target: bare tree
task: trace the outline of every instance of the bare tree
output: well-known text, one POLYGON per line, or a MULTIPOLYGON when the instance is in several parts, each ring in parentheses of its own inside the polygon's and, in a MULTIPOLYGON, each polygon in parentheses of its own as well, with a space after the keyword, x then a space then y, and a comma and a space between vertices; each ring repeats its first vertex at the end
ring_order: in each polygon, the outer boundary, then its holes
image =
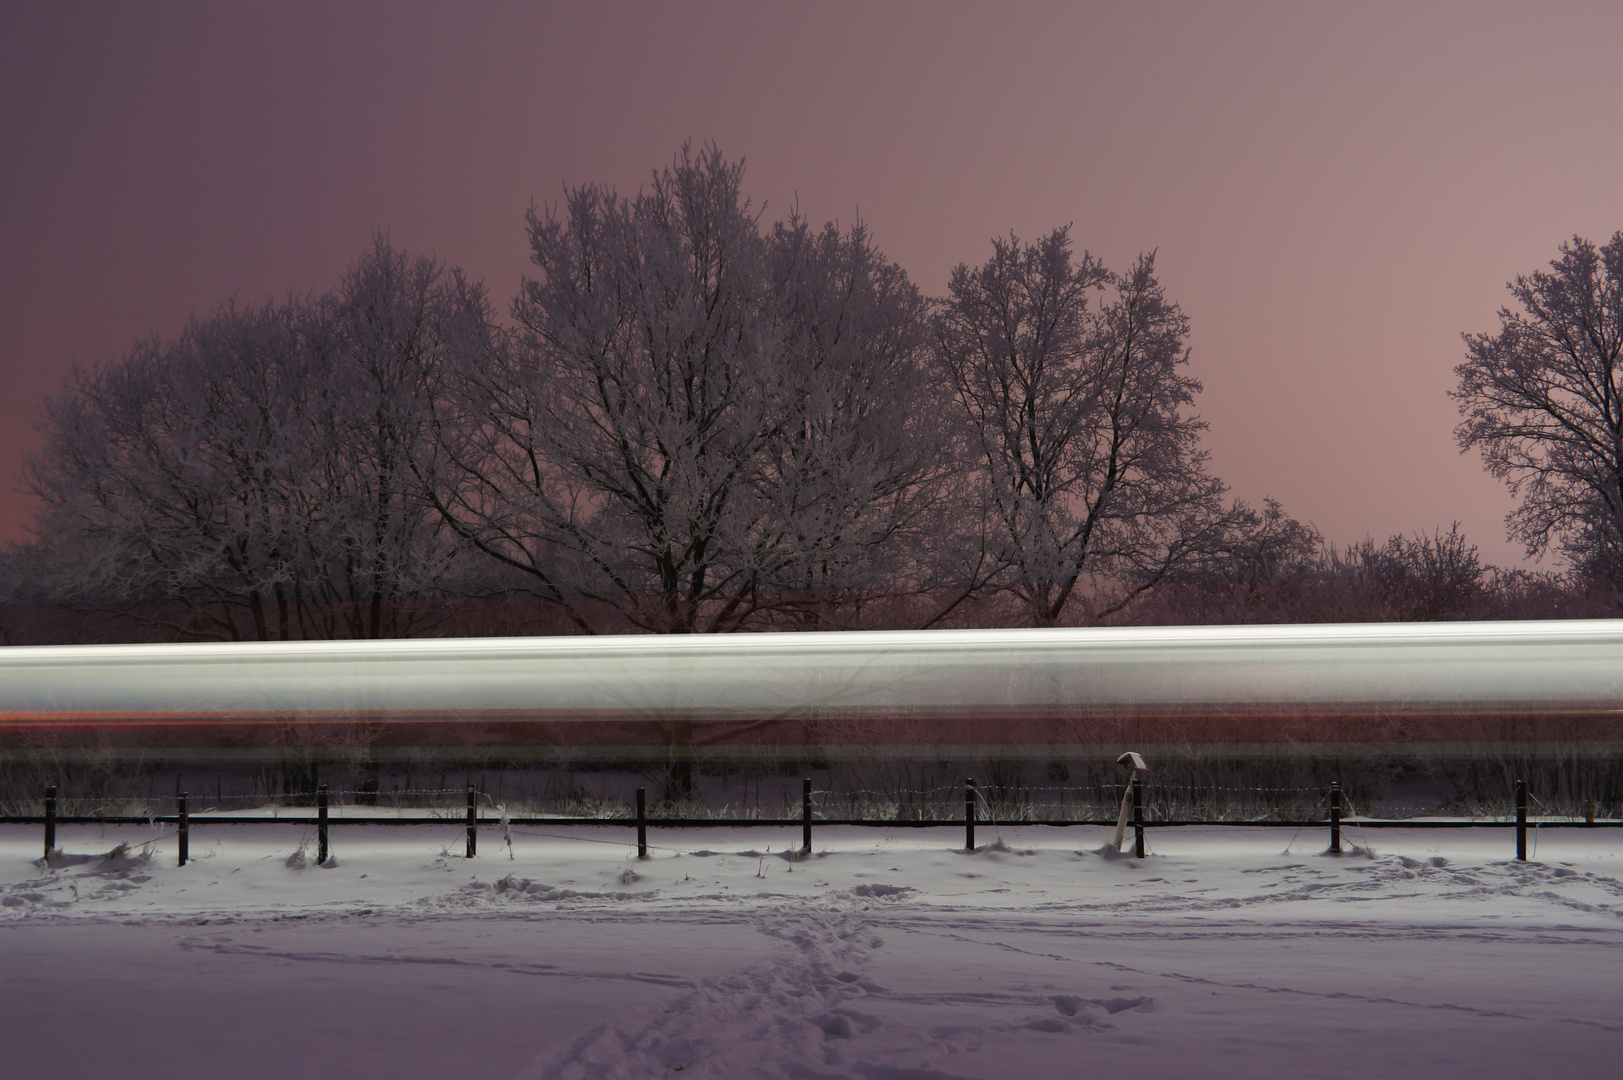
POLYGON ((942 422, 949 401, 930 352, 928 306, 901 268, 883 259, 861 224, 843 232, 832 223, 814 231, 798 214, 775 226, 768 239, 768 274, 773 317, 779 325, 789 379, 773 425, 779 435, 765 445, 762 496, 779 535, 773 539, 781 553, 768 581, 778 605, 789 610, 800 627, 862 624, 864 610, 876 601, 937 588, 954 575, 941 557, 943 544, 955 530, 959 486, 950 428, 942 422))
POLYGON ((1481 563, 1478 552, 1454 523, 1447 534, 1435 529, 1434 534, 1392 535, 1383 546, 1368 538, 1339 550, 1330 545, 1321 556, 1318 572, 1322 607, 1314 621, 1432 621, 1469 618, 1490 569, 1481 563))
POLYGON ((380 240, 360 261, 336 297, 243 307, 230 304, 189 324, 174 341, 145 341, 116 361, 72 374, 65 392, 47 403, 44 450, 29 465, 26 481, 41 503, 35 533, 50 555, 50 595, 59 600, 139 611, 149 601, 169 619, 177 604, 187 613, 171 630, 190 636, 263 639, 399 635, 415 628, 411 598, 439 586, 456 560, 449 535, 421 499, 407 463, 413 442, 430 434, 416 397, 424 374, 445 362, 435 352, 459 346, 485 323, 482 295, 431 261, 407 259, 380 240))
POLYGON ((310 465, 301 417, 311 406, 303 362, 306 313, 297 304, 225 309, 190 322, 175 342, 143 341, 117 361, 72 374, 65 392, 47 403, 44 425, 46 444, 25 475, 41 505, 35 529, 56 557, 57 596, 70 601, 130 602, 162 596, 199 607, 216 636, 266 638, 292 636, 292 568, 300 545, 292 521, 305 511, 303 487, 290 482, 310 465), (244 604, 248 627, 227 613, 236 602, 244 604))
POLYGON ((1579 237, 1564 245, 1548 270, 1518 277, 1507 286, 1521 310, 1501 308, 1498 334, 1465 334, 1466 361, 1457 367, 1458 387, 1452 393, 1464 418, 1455 433, 1462 450, 1477 448, 1490 474, 1506 482, 1521 504, 1506 518, 1509 534, 1535 556, 1558 544, 1575 568, 1623 581, 1623 369, 1623 232, 1619 232, 1603 248, 1579 237))
POLYGON ((403 637, 425 629, 434 619, 423 600, 472 586, 472 554, 421 495, 413 462, 430 455, 434 437, 430 407, 450 368, 480 362, 498 347, 494 318, 482 287, 433 259, 398 251, 380 234, 333 294, 320 303, 321 333, 317 345, 320 432, 314 433, 321 511, 308 522, 304 588, 325 624, 309 637, 403 637))
POLYGON ((426 470, 438 506, 457 532, 566 611, 583 632, 621 624, 664 633, 738 630, 804 600, 804 589, 832 590, 871 580, 880 552, 922 520, 937 467, 923 439, 928 418, 908 413, 920 386, 921 302, 901 271, 878 256, 862 230, 813 232, 795 218, 764 237, 741 189, 743 166, 711 148, 684 151, 633 199, 594 185, 570 189, 562 206, 530 212, 529 233, 538 277, 525 281, 512 309, 519 331, 492 363, 463 370, 458 392, 440 402, 441 454, 426 470))
POLYGON ((1325 541, 1314 527, 1291 518, 1277 500, 1266 497, 1261 511, 1237 502, 1229 513, 1227 527, 1205 550, 1199 551, 1176 575, 1178 581, 1254 591, 1312 577, 1319 569, 1325 541))
POLYGON ((1205 473, 1206 454, 1197 447, 1204 424, 1186 411, 1202 386, 1185 372, 1187 319, 1165 296, 1154 274, 1153 255, 1141 257, 1126 276, 1113 275, 1086 253, 1074 260, 1066 227, 1030 246, 1012 237, 995 241, 992 259, 975 270, 961 264, 952 275, 936 341, 967 420, 991 523, 990 540, 998 572, 992 582, 1019 599, 1032 625, 1054 625, 1075 598, 1093 619, 1114 613, 1222 536, 1230 525, 1220 503, 1224 485, 1205 473), (1096 587, 1108 580, 1115 584, 1082 597, 1078 586, 1096 587))

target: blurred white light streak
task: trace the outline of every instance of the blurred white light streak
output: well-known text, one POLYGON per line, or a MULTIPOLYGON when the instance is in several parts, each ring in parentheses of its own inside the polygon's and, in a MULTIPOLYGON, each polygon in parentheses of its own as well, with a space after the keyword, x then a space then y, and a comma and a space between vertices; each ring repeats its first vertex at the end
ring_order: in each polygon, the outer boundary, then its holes
POLYGON ((626 718, 678 713, 789 718, 832 715, 1044 712, 1107 708, 1239 708, 1443 706, 1448 708, 1546 706, 1615 713, 1623 709, 1623 620, 1602 621, 1122 628, 667 636, 634 636, 33 647, 0 648, 0 716, 7 719, 173 715, 491 714, 626 718))

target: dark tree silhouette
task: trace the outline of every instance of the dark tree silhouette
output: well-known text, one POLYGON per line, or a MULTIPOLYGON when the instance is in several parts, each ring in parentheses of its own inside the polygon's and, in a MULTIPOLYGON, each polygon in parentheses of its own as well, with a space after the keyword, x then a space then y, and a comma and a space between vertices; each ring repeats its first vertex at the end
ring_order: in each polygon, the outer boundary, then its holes
POLYGON ((530 213, 529 230, 536 277, 525 281, 512 309, 519 330, 494 364, 463 369, 457 391, 442 402, 441 445, 429 485, 447 522, 463 537, 565 610, 583 631, 602 627, 593 611, 612 610, 615 625, 675 633, 737 630, 790 607, 816 618, 805 596, 834 594, 900 571, 907 538, 924 533, 943 494, 933 483, 947 471, 934 449, 922 302, 902 271, 874 252, 864 229, 813 231, 796 217, 764 235, 741 190, 743 167, 712 148, 685 150, 634 199, 594 185, 569 190, 563 206, 530 213))
POLYGON ((380 238, 332 296, 223 308, 190 322, 174 341, 144 341, 115 361, 77 372, 45 409, 43 450, 31 461, 25 479, 40 503, 35 526, 40 545, 38 593, 59 601, 158 611, 186 636, 262 639, 404 636, 419 629, 412 600, 445 585, 461 568, 452 538, 419 496, 410 461, 429 432, 422 387, 451 349, 480 349, 491 325, 481 290, 429 259, 410 259, 380 238))
POLYGON ((1074 259, 1067 229, 1060 228, 1032 246, 1013 238, 994 241, 993 257, 981 267, 955 269, 939 325, 937 345, 971 432, 972 460, 981 482, 996 584, 1019 599, 1032 625, 1055 625, 1081 585, 1115 584, 1086 598, 1091 618, 1108 615, 1218 541, 1228 526, 1220 501, 1224 486, 1205 472, 1206 454, 1197 445, 1205 424, 1187 411, 1202 385, 1187 373, 1187 318, 1166 298, 1154 272, 1154 256, 1143 256, 1125 276, 1114 275, 1086 254, 1074 259))
POLYGON ((1508 533, 1535 556, 1557 544, 1576 569, 1617 579, 1623 569, 1623 369, 1623 235, 1620 231, 1602 248, 1578 236, 1564 245, 1548 270, 1518 277, 1507 286, 1520 310, 1501 308, 1498 334, 1465 334, 1466 360, 1456 368, 1459 384, 1453 395, 1464 418, 1455 433, 1462 450, 1477 448, 1491 474, 1505 482, 1521 503, 1507 518, 1508 533))

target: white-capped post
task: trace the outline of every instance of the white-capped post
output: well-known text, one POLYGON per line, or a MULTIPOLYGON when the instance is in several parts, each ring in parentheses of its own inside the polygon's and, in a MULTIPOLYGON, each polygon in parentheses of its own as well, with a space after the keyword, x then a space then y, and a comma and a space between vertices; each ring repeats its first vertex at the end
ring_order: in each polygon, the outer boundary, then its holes
POLYGON ((1134 790, 1134 784, 1141 772, 1147 773, 1149 769, 1142 756, 1135 752, 1125 752, 1117 759, 1117 763, 1129 765, 1132 771, 1125 789, 1120 811, 1113 845, 1117 851, 1122 850, 1125 840, 1126 828, 1134 790))

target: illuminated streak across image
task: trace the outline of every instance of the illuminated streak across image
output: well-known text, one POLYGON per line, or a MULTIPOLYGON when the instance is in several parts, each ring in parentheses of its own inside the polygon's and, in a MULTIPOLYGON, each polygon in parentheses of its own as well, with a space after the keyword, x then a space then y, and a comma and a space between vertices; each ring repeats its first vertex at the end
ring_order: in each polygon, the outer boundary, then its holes
POLYGON ((1187 744, 1230 749, 1296 747, 1315 754, 1349 746, 1403 745, 1417 750, 1488 744, 1538 748, 1582 743, 1596 749, 1623 746, 1623 621, 1586 621, 929 631, 23 647, 0 649, 0 754, 12 756, 34 749, 246 753, 286 744, 325 745, 360 738, 383 754, 414 748, 505 750, 517 757, 559 747, 596 748, 613 754, 664 753, 672 745, 834 755, 875 750, 1052 753, 1067 747, 1187 744))

